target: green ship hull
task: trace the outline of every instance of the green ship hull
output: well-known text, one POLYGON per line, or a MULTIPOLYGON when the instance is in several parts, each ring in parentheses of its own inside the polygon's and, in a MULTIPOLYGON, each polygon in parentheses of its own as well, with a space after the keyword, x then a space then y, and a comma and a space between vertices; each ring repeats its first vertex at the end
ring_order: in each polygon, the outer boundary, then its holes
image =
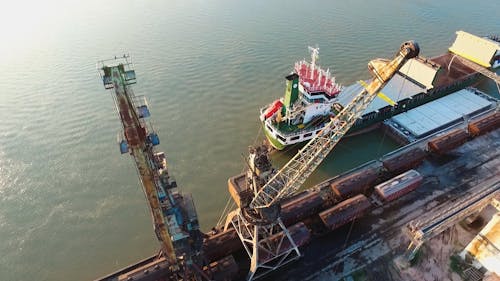
MULTIPOLYGON (((278 150, 283 150, 287 146, 281 143, 269 133, 267 129, 265 129, 263 130, 268 141, 271 146, 278 150)), ((262 124, 263 127, 265 127, 264 121, 262 124)))

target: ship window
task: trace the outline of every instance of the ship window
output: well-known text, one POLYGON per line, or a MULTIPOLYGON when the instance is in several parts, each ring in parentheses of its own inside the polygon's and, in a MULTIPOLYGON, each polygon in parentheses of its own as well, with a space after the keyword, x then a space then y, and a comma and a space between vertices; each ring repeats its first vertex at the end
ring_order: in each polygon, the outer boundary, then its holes
POLYGON ((268 125, 266 125, 267 128, 272 132, 273 132, 273 129, 268 125))
POLYGON ((300 136, 295 136, 293 137, 290 138, 291 141, 299 139, 300 136))
POLYGON ((277 138, 284 142, 286 141, 286 139, 279 135, 277 135, 277 138))
POLYGON ((304 135, 304 138, 308 138, 308 137, 312 136, 312 133, 308 133, 304 135))

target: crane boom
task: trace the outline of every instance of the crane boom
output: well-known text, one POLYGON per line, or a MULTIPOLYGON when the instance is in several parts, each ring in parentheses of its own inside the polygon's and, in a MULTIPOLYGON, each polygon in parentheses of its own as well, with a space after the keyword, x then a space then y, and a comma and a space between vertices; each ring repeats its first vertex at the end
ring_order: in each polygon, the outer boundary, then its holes
POLYGON ((399 52, 393 60, 389 61, 380 59, 371 61, 368 65, 370 70, 374 75, 374 79, 344 108, 331 120, 317 136, 310 141, 281 169, 272 176, 263 187, 259 190, 250 204, 250 208, 259 209, 268 208, 297 191, 314 170, 319 166, 326 157, 362 114, 388 80, 397 72, 407 59, 417 56, 419 51, 417 44, 411 41, 403 43, 399 52))
POLYGON ((111 82, 115 91, 116 102, 121 119, 130 154, 132 155, 136 165, 145 195, 148 201, 155 231, 162 244, 162 249, 166 255, 166 257, 170 264, 176 264, 176 256, 173 244, 166 226, 155 183, 154 176, 154 168, 150 165, 153 161, 149 157, 148 149, 146 141, 146 133, 145 126, 141 123, 130 97, 131 88, 127 87, 123 71, 117 66, 109 67, 111 82))
POLYGON ((121 154, 130 153, 134 161, 150 211, 156 236, 161 244, 160 256, 167 260, 172 280, 198 280, 206 274, 200 270, 204 263, 201 250, 203 236, 199 229, 197 215, 192 198, 189 194, 183 194, 178 191, 176 182, 168 171, 165 153, 156 151, 154 147, 160 143, 158 136, 148 120, 150 113, 145 98, 136 97, 130 85, 135 84, 136 76, 127 55, 112 60, 99 62, 98 67, 105 89, 113 89, 113 96, 123 129, 119 142, 121 154))

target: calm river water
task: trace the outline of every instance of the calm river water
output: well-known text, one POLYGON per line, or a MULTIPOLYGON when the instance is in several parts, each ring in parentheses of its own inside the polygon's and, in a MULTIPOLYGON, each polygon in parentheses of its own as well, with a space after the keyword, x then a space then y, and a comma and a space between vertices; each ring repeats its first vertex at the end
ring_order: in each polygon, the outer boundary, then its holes
MULTIPOLYGON (((110 94, 104 90, 95 70, 96 61, 129 52, 135 64, 138 81, 134 88, 137 95, 146 94, 150 101, 152 116, 161 140, 160 149, 166 151, 171 169, 182 189, 193 194, 203 229, 207 230, 216 223, 228 198, 227 178, 240 172, 245 168, 240 156, 259 138, 258 108, 284 93, 284 76, 290 72, 295 61, 309 56, 307 45, 320 46, 320 64, 333 70, 339 82, 346 85, 367 76, 366 63, 374 57, 391 57, 405 40, 416 39, 420 44, 424 56, 435 56, 445 51, 455 38, 454 32, 461 29, 480 35, 500 32, 500 12, 498 0, 467 1, 397 0, 361 1, 241 1, 219 0, 41 1, 18 0, 2 4, 0 12, 0 86, 0 280, 89 280, 110 272, 155 252, 159 247, 154 235, 148 210, 132 161, 128 155, 120 155, 116 141, 120 126, 110 94)), ((378 132, 342 141, 335 151, 307 183, 312 184, 394 149, 396 145, 378 132)), ((276 162, 283 163, 293 152, 278 156, 276 162)), ((491 83, 483 83, 484 88, 496 89, 491 83)))

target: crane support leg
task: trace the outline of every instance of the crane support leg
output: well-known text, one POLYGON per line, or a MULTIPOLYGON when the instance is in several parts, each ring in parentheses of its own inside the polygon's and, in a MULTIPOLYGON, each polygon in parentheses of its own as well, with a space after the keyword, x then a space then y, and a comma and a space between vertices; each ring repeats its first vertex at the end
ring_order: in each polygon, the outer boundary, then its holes
POLYGON ((247 276, 247 280, 254 280, 290 262, 300 258, 300 253, 297 245, 294 241, 290 233, 279 218, 274 225, 258 225, 249 223, 239 211, 238 215, 233 217, 232 224, 239 236, 247 253, 251 260, 250 270, 247 276))

